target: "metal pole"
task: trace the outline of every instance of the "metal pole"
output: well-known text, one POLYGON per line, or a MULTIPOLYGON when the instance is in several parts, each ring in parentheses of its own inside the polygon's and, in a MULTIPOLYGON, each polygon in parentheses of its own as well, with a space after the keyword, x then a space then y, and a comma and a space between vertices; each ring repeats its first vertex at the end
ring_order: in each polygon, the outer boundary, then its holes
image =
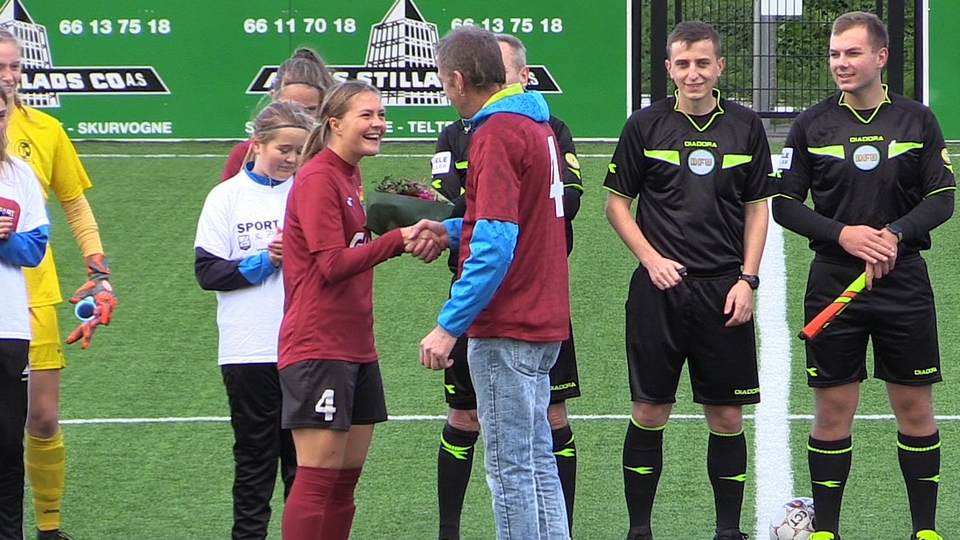
POLYGON ((888 6, 889 10, 888 27, 890 40, 889 57, 887 68, 889 89, 896 93, 903 94, 904 84, 904 29, 905 13, 904 0, 889 0, 888 6))
POLYGON ((632 32, 630 39, 632 54, 632 110, 639 110, 642 106, 642 66, 643 62, 642 57, 642 14, 643 4, 642 0, 632 0, 631 20, 632 32))
POLYGON ((651 0, 651 21, 650 34, 651 48, 650 55, 651 103, 667 96, 667 75, 664 63, 666 59, 667 19, 667 0, 651 0))
POLYGON ((753 67, 753 110, 762 115, 773 111, 775 100, 774 96, 777 84, 776 77, 776 45, 774 32, 776 16, 762 13, 761 0, 754 0, 754 44, 753 67))
POLYGON ((762 62, 760 55, 762 36, 760 25, 761 10, 760 3, 763 0, 754 0, 753 5, 753 88, 752 94, 753 108, 756 111, 760 111, 760 105, 762 98, 760 89, 761 79, 762 62))
POLYGON ((914 5, 914 42, 913 44, 915 53, 914 58, 914 99, 922 103, 925 97, 924 92, 925 65, 923 39, 927 24, 927 20, 923 0, 915 0, 914 5))

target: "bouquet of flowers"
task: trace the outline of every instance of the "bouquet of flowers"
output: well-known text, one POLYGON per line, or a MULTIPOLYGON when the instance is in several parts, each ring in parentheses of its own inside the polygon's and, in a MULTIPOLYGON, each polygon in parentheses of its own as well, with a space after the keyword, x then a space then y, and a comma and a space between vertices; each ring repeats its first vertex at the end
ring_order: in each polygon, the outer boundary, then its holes
POLYGON ((427 184, 409 179, 394 179, 391 175, 387 175, 375 186, 372 193, 367 194, 366 202, 367 228, 378 235, 393 229, 412 225, 422 219, 429 219, 439 221, 448 218, 453 207, 451 202, 427 184))

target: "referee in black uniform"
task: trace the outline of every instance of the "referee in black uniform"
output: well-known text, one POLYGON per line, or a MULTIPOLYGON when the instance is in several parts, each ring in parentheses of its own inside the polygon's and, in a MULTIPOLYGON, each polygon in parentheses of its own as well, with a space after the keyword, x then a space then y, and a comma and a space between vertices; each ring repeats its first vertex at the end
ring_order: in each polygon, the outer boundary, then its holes
POLYGON ((897 420, 899 462, 906 484, 913 524, 913 540, 942 540, 934 528, 940 465, 940 439, 933 413, 932 384, 941 380, 934 296, 921 251, 931 248, 930 231, 950 217, 954 207, 955 180, 941 131, 932 112, 922 104, 889 92, 881 82, 881 71, 888 57, 886 28, 875 15, 854 11, 835 20, 830 40, 830 69, 840 92, 800 114, 789 133, 780 161, 779 195, 773 203, 774 218, 785 227, 808 238, 815 255, 810 270, 804 303, 805 320, 810 320, 864 271, 868 287, 826 329, 805 344, 808 385, 814 388, 815 416, 808 444, 808 460, 816 511, 814 540, 837 540, 841 501, 851 464, 851 428, 858 402, 860 382, 867 377, 865 354, 868 338, 873 340, 875 377, 886 382, 888 396, 897 420), (813 210, 803 204, 810 192, 813 210))
POLYGON ((687 360, 695 402, 702 404, 710 432, 707 467, 716 503, 716 539, 730 540, 747 538, 739 529, 747 463, 747 446, 742 426, 742 406, 760 401, 753 320, 753 292, 759 285, 758 273, 768 225, 767 199, 775 194, 768 143, 761 120, 754 112, 721 97, 715 86, 724 66, 718 32, 702 22, 682 22, 668 36, 666 68, 677 87, 676 94, 633 114, 624 127, 603 186, 608 190, 607 217, 625 244, 641 263, 632 278, 626 306, 626 349, 633 406, 623 450, 624 486, 630 520, 629 540, 651 540, 651 512, 662 466, 663 433, 673 405, 683 364, 687 360), (639 200, 635 219, 631 212, 632 199, 639 200))
MULTIPOLYGON (((458 540, 462 507, 471 472, 475 445, 481 428, 477 417, 477 403, 466 357, 467 340, 464 336, 458 339, 452 353, 453 365, 445 370, 445 397, 449 408, 447 421, 442 432, 438 460, 439 539, 444 540, 458 540)), ((570 338, 562 343, 558 359, 550 373, 551 397, 548 415, 553 437, 553 447, 565 500, 569 526, 572 535, 573 508, 576 478, 576 450, 573 433, 569 425, 565 400, 580 396, 580 391, 573 334, 571 325, 570 338)), ((445 127, 438 139, 435 156, 432 160, 433 186, 455 204, 452 218, 463 216, 465 209, 463 194, 468 168, 467 160, 471 131, 462 120, 445 127)), ((551 116, 549 121, 565 164, 561 174, 564 187, 563 199, 568 256, 573 247, 572 221, 579 210, 582 187, 580 167, 570 129, 558 118, 551 116)), ((506 84, 527 85, 529 78, 525 47, 514 35, 497 35, 506 71, 506 84)), ((459 252, 451 247, 449 266, 452 272, 457 272, 459 252)))

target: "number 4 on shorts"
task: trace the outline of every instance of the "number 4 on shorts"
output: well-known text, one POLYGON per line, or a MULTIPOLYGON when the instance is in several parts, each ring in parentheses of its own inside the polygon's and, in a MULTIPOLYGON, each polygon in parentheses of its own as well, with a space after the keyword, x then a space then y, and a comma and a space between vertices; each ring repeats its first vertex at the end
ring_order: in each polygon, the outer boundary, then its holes
POLYGON ((327 422, 333 421, 334 416, 337 410, 334 399, 334 389, 325 389, 315 407, 315 413, 323 415, 323 420, 327 422))

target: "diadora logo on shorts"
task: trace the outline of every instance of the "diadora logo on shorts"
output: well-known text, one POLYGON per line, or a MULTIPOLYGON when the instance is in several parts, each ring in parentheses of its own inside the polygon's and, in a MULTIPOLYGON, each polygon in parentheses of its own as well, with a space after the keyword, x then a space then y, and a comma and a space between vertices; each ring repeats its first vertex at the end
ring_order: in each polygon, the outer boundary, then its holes
POLYGON ((914 370, 914 376, 920 376, 933 374, 938 372, 938 367, 931 367, 924 369, 914 370))
POLYGON ((20 0, 7 0, 0 9, 0 29, 7 30, 17 36, 25 52, 22 59, 22 72, 19 91, 23 100, 27 105, 44 108, 60 107, 60 94, 117 94, 121 95, 142 94, 170 94, 169 90, 153 67, 145 66, 115 67, 57 67, 52 64, 52 54, 45 26, 34 22, 20 0))
POLYGON ((755 388, 743 389, 734 389, 734 395, 752 395, 759 394, 760 389, 756 387, 755 388))
MULTIPOLYGON (((383 105, 406 106, 448 106, 449 102, 443 92, 442 83, 437 73, 434 50, 439 40, 437 25, 426 21, 413 0, 396 0, 382 20, 371 27, 364 65, 329 66, 334 78, 339 82, 356 79, 367 82, 381 90, 383 105)), ((541 65, 531 65, 528 89, 546 93, 563 93, 546 67, 541 65)), ((273 84, 278 66, 263 66, 248 88, 247 94, 267 93, 273 84)))

